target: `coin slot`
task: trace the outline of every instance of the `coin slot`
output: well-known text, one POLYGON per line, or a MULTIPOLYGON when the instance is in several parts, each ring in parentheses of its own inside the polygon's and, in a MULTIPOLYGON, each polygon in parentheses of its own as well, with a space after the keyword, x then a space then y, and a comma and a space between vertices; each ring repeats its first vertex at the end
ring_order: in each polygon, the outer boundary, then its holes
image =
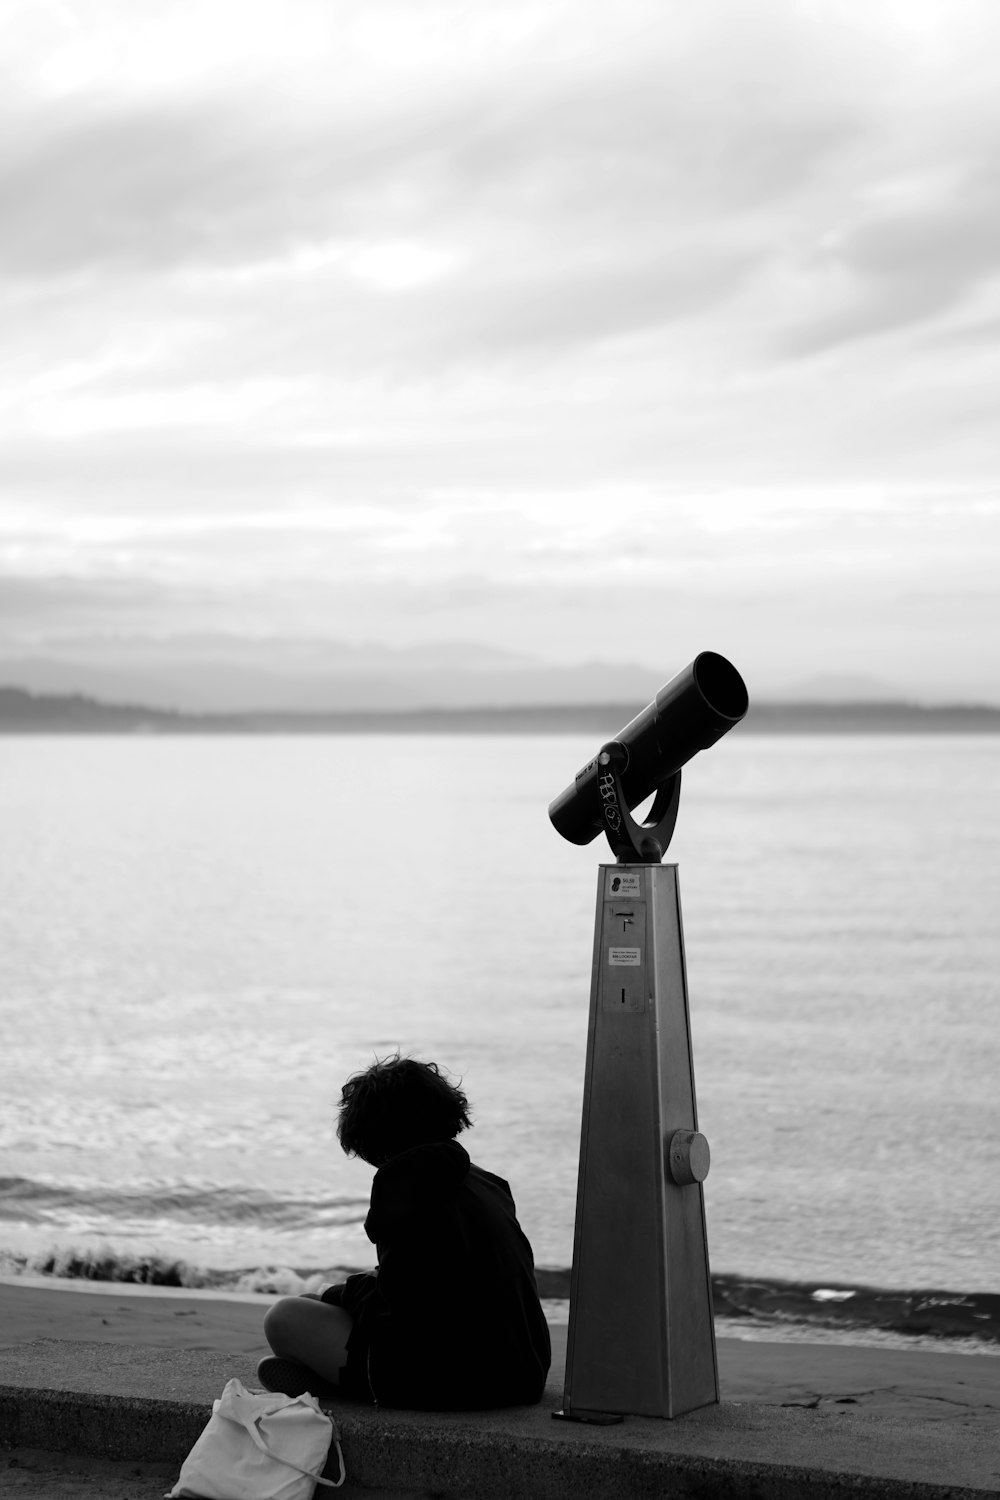
POLYGON ((624 902, 620 900, 605 902, 602 925, 602 952, 601 1005, 603 1010, 621 1017, 648 1009, 648 984, 646 942, 646 906, 639 902, 624 902))

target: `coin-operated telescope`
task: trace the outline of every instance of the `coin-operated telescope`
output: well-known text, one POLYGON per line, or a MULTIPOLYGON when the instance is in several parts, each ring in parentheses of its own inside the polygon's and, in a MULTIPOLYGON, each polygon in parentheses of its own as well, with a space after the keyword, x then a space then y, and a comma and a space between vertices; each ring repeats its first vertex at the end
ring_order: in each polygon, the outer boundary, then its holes
POLYGON ((738 671, 725 657, 713 652, 702 653, 658 692, 652 702, 624 727, 577 774, 574 781, 549 805, 549 817, 558 832, 571 842, 585 846, 605 828, 616 857, 661 860, 672 836, 679 800, 681 768, 699 751, 712 745, 745 716, 748 708, 748 691, 738 671), (631 817, 631 810, 652 793, 657 792, 646 821, 638 826, 631 817))
POLYGON ((661 689, 651 703, 599 750, 548 808, 552 823, 568 841, 585 846, 604 829, 617 863, 599 867, 564 1398, 559 1418, 595 1422, 620 1421, 625 1413, 670 1417, 718 1401, 718 1379, 702 1184, 709 1170, 710 1148, 698 1129, 677 865, 661 864, 677 819, 682 766, 739 722, 748 711, 748 692, 738 670, 720 654, 705 651, 661 689), (646 819, 638 823, 632 811, 654 793, 646 819))

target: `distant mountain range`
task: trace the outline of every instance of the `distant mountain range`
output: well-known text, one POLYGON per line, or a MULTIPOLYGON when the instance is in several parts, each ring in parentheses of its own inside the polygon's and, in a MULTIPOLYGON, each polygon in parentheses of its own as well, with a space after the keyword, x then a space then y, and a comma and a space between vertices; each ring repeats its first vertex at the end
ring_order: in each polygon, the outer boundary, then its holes
POLYGON ((304 713, 492 707, 503 704, 538 705, 617 701, 648 701, 669 675, 630 662, 586 662, 558 667, 525 654, 480 645, 444 642, 397 648, 305 638, 249 638, 214 635, 166 638, 80 638, 31 656, 0 655, 0 680, 37 694, 64 696, 79 694, 105 703, 134 704, 187 714, 304 713))
MULTIPOLYGON (((261 722, 274 722, 274 716, 380 715, 423 713, 439 724, 441 713, 456 711, 484 713, 496 723, 496 711, 554 713, 578 713, 581 705, 630 705, 629 717, 686 663, 665 648, 664 664, 657 669, 622 656, 557 665, 533 654, 474 642, 438 641, 399 646, 311 637, 247 636, 218 632, 182 635, 80 635, 40 643, 29 655, 0 640, 0 682, 43 698, 90 700, 107 706, 138 705, 151 725, 155 714, 212 720, 248 715, 261 722)), ((794 681, 749 682, 757 719, 761 700, 806 708, 835 704, 851 711, 895 705, 895 717, 914 696, 941 703, 942 693, 918 694, 869 673, 822 673, 794 681)), ((62 707, 51 714, 80 722, 89 711, 62 707)))
MULTIPOLYGON (((143 733, 168 734, 321 733, 520 733, 589 732, 609 738, 638 711, 642 701, 594 703, 399 709, 351 709, 325 712, 267 711, 228 713, 187 713, 130 703, 106 703, 81 694, 41 695, 16 687, 0 687, 0 733, 143 733)), ((826 733, 1000 732, 1000 709, 983 706, 926 707, 901 701, 829 702, 755 702, 739 733, 826 733)))

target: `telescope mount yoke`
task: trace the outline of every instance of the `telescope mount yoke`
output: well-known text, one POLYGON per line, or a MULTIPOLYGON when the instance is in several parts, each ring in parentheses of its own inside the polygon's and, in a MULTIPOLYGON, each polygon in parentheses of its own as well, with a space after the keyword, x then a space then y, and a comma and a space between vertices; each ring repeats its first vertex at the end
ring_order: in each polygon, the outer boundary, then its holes
POLYGON ((669 845, 677 819, 681 782, 681 770, 675 771, 658 787, 645 821, 640 823, 633 818, 622 787, 621 778, 629 764, 629 750, 621 741, 611 740, 601 747, 597 757, 598 767, 597 785, 601 804, 603 829, 618 863, 660 863, 669 845))

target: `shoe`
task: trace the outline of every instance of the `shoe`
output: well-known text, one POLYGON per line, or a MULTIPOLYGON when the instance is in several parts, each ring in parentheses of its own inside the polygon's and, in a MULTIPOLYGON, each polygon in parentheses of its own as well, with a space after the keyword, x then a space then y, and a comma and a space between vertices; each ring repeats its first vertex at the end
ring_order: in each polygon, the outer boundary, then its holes
POLYGON ((336 1394, 336 1387, 305 1365, 297 1361, 276 1356, 269 1356, 262 1359, 257 1366, 257 1377, 266 1390, 294 1397, 309 1393, 321 1399, 336 1394))

